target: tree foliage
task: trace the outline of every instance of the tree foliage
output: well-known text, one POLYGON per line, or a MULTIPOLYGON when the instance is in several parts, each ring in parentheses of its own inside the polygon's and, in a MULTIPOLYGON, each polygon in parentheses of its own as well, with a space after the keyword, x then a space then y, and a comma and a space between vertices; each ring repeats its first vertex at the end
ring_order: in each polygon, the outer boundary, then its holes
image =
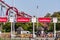
POLYGON ((43 17, 51 17, 51 15, 52 14, 48 13, 43 17))
MULTIPOLYGON (((51 16, 48 12, 48 15, 47 13, 45 17, 52 17, 50 18, 57 17, 58 18, 58 22, 60 21, 60 12, 54 12, 51 16)), ((54 24, 52 23, 50 23, 50 31, 53 31, 54 27, 54 24)), ((60 30, 60 23, 58 23, 57 22, 56 26, 56 30, 60 30)))
POLYGON ((8 23, 3 24, 2 28, 3 30, 1 31, 6 32, 10 32, 11 28, 11 26, 10 22, 6 22, 8 23))
POLYGON ((50 16, 53 17, 60 17, 60 12, 55 12, 50 16))

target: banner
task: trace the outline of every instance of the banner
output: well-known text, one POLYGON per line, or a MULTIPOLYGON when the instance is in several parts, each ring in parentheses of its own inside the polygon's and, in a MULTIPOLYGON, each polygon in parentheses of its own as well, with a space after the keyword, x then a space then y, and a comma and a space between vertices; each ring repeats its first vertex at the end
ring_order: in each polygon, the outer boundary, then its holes
POLYGON ((47 23, 51 22, 51 18, 47 18, 41 17, 42 18, 38 18, 38 22, 49 22, 47 23))
POLYGON ((18 22, 30 22, 30 18, 19 18, 19 17, 15 20, 18 22))
POLYGON ((0 17, 0 22, 7 22, 7 17, 0 17))

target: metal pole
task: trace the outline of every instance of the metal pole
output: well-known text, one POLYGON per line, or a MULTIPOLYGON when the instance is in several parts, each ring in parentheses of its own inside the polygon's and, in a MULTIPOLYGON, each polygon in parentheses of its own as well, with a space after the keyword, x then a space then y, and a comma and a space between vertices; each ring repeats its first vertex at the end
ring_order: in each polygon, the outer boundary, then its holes
POLYGON ((14 36, 15 34, 15 22, 13 22, 13 26, 12 29, 14 36))
POLYGON ((54 23, 54 38, 56 38, 56 23, 54 23))
POLYGON ((34 25, 34 21, 33 24, 33 38, 35 37, 34 34, 35 34, 34 27, 35 29, 34 25))
POLYGON ((11 39, 12 37, 12 21, 11 23, 11 39))

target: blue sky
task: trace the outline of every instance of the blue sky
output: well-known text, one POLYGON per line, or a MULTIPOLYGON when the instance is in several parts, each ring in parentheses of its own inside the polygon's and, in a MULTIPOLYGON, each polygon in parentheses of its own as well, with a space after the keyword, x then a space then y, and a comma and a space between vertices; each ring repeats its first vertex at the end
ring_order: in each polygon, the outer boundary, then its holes
POLYGON ((38 17, 41 17, 47 14, 48 12, 50 13, 53 14, 53 12, 57 12, 57 11, 60 11, 60 0, 14 0, 14 2, 12 2, 13 0, 4 0, 8 4, 12 6, 14 5, 19 11, 22 11, 30 15, 32 15, 32 16, 34 15, 38 17), (38 9, 37 9, 37 5, 38 5, 38 9), (14 4, 13 3, 14 3, 14 4))

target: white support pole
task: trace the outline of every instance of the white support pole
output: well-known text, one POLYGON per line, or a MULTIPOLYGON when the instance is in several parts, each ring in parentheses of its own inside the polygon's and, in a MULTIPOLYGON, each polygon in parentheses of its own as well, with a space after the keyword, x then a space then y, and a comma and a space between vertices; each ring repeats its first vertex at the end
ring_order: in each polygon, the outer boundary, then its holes
POLYGON ((14 36, 13 32, 14 33, 13 31, 15 30, 13 30, 14 26, 13 27, 14 23, 13 25, 14 21, 14 17, 10 17, 11 27, 11 38, 15 37, 14 36))
POLYGON ((35 36, 35 32, 34 29, 35 31, 34 23, 33 21, 33 39, 35 37, 34 34, 35 36))
POLYGON ((54 23, 54 38, 56 38, 56 23, 54 23))
POLYGON ((12 37, 12 21, 11 23, 11 39, 12 37))
POLYGON ((56 38, 56 24, 58 20, 55 16, 53 19, 54 27, 54 38, 56 38))
POLYGON ((33 38, 35 38, 35 26, 34 25, 36 21, 36 17, 32 17, 33 29, 33 38))
POLYGON ((14 36, 15 34, 15 22, 13 22, 13 27, 12 28, 14 36))

